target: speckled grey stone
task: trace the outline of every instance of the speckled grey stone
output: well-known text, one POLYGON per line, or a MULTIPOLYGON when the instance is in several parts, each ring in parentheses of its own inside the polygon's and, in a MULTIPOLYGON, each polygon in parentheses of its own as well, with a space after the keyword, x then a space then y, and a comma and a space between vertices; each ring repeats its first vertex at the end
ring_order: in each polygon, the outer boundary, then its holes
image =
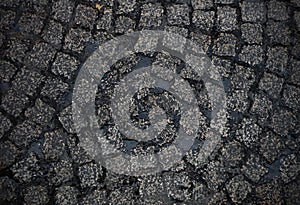
POLYGON ((0 75, 0 79, 1 83, 5 82, 9 82, 10 80, 17 70, 17 69, 14 65, 7 61, 1 60, 0 61, 0 71, 1 69, 0 75))
POLYGON ((44 158, 47 160, 57 160, 66 152, 65 147, 65 141, 63 133, 59 130, 55 130, 57 131, 46 132, 44 135, 44 141, 41 149, 44 155, 44 158))
POLYGON ((264 55, 264 51, 262 47, 257 45, 250 45, 246 46, 243 46, 241 53, 239 55, 239 59, 242 61, 251 65, 257 65, 262 63, 263 61, 264 55))
POLYGON ((237 15, 236 10, 235 8, 227 7, 221 7, 217 8, 217 18, 218 26, 220 26, 221 31, 232 31, 237 29, 237 15))
POLYGON ((21 92, 29 96, 33 96, 36 92, 37 88, 41 85, 42 81, 44 78, 42 75, 35 71, 30 70, 22 68, 16 75, 12 83, 12 89, 16 91, 14 92, 21 92))
POLYGON ((287 68, 288 60, 288 53, 287 49, 288 48, 276 46, 278 47, 268 48, 267 53, 267 57, 266 68, 271 71, 276 72, 281 74, 285 72, 287 68))
POLYGON ((241 27, 242 37, 244 41, 250 44, 254 43, 258 44, 262 44, 263 40, 263 29, 261 24, 244 23, 246 24, 242 24, 241 27))
POLYGON ((19 24, 20 31, 31 34, 38 34, 41 32, 43 25, 43 19, 36 15, 35 14, 25 13, 25 15, 24 13, 18 22, 18 26, 19 24))
POLYGON ((49 197, 47 187, 39 185, 35 186, 31 186, 26 189, 24 194, 24 198, 25 204, 39 205, 43 205, 48 203, 49 201, 49 197))
POLYGON ((74 73, 78 68, 79 64, 79 61, 75 58, 67 54, 60 52, 58 53, 57 53, 56 57, 51 67, 51 70, 54 74, 63 76, 64 77, 69 79, 73 77, 74 73))
POLYGON ((91 44, 93 44, 94 41, 90 32, 88 32, 82 29, 76 28, 77 29, 71 28, 65 38, 65 42, 64 49, 69 49, 75 52, 81 52, 87 46, 91 44))
POLYGON ((281 1, 275 0, 270 0, 272 1, 268 2, 268 17, 275 20, 287 20, 289 18, 288 15, 288 11, 286 3, 281 1))
POLYGON ((209 9, 213 7, 213 0, 191 0, 192 8, 193 6, 194 10, 203 9, 209 9))
POLYGON ((128 17, 123 16, 119 16, 121 17, 118 17, 115 23, 116 27, 115 25, 115 32, 118 33, 128 33, 133 32, 133 30, 135 26, 135 21, 128 17))
POLYGON ((75 17, 74 22, 75 24, 85 28, 92 29, 94 24, 94 22, 97 16, 97 10, 91 7, 86 6, 82 4, 79 4, 76 9, 75 13, 75 17))
POLYGON ((48 69, 49 63, 53 59, 56 52, 54 48, 48 44, 46 43, 39 43, 35 44, 32 50, 26 56, 24 60, 28 68, 34 68, 40 70, 44 70, 48 69))
POLYGON ((274 44, 279 43, 283 45, 289 45, 291 41, 291 32, 289 26, 290 25, 286 22, 278 22, 271 20, 267 22, 267 34, 270 40, 270 42, 274 44), (275 34, 277 35, 274 35, 275 34))
POLYGON ((100 166, 98 164, 90 163, 88 164, 86 164, 79 167, 78 175, 81 183, 80 184, 82 188, 89 187, 96 187, 99 179, 102 174, 102 170, 100 166))
POLYGON ((10 129, 12 125, 11 121, 7 118, 1 113, 0 114, 0 119, 1 123, 0 128, 0 139, 3 137, 4 133, 10 129))
POLYGON ((266 92, 270 97, 277 98, 279 97, 282 87, 283 81, 284 81, 283 79, 276 76, 272 74, 268 73, 264 73, 264 75, 262 79, 260 80, 259 85, 259 89, 260 89, 266 92))
POLYGON ((34 107, 28 108, 25 112, 25 116, 30 119, 34 122, 43 126, 47 125, 47 123, 49 123, 52 118, 55 111, 56 110, 42 101, 43 100, 37 99, 35 102, 35 103, 34 107))
POLYGON ((242 172, 244 172, 246 177, 247 177, 253 181, 257 183, 266 173, 267 175, 268 170, 263 164, 261 159, 260 158, 260 157, 254 155, 250 155, 247 161, 242 167, 242 172))
POLYGON ((143 4, 141 8, 141 16, 139 22, 139 28, 156 28, 160 26, 161 26, 163 18, 163 8, 160 3, 152 4, 154 3, 150 3, 146 4, 143 4))
POLYGON ((55 46, 61 47, 61 42, 63 38, 63 27, 60 23, 54 22, 56 21, 51 20, 47 26, 43 31, 42 34, 42 38, 47 42, 55 46))
POLYGON ((170 25, 182 25, 180 24, 188 25, 190 24, 189 15, 189 7, 185 4, 174 4, 176 5, 169 6, 167 9, 167 20, 170 25))
POLYGON ((241 203, 247 196, 251 191, 252 190, 251 185, 250 183, 246 181, 242 175, 240 175, 233 177, 226 185, 226 189, 227 189, 231 198, 233 202, 237 203, 241 203))
POLYGON ((234 56, 235 54, 235 48, 236 42, 237 40, 235 36, 231 34, 221 33, 219 37, 217 38, 213 47, 213 50, 214 54, 222 56, 234 56))
POLYGON ((211 30, 214 25, 214 18, 215 12, 213 11, 207 11, 199 10, 195 10, 192 15, 192 23, 197 27, 201 29, 207 30, 211 30))
POLYGON ((9 141, 5 141, 0 143, 0 154, 1 152, 0 159, 0 170, 3 170, 13 164, 16 159, 16 158, 19 154, 19 152, 17 148, 9 141))
POLYGON ((62 186, 57 188, 56 187, 55 196, 55 202, 56 204, 67 205, 73 205, 78 204, 77 196, 79 193, 79 192, 75 187, 71 186, 62 186))
POLYGON ((70 19, 73 12, 73 8, 75 4, 75 2, 70 0, 56 0, 58 1, 54 1, 52 5, 52 12, 53 18, 60 21, 61 22, 69 22, 70 19))
POLYGON ((264 3, 265 2, 259 1, 246 0, 241 3, 240 4, 241 10, 242 20, 246 22, 265 22, 267 12, 264 3))

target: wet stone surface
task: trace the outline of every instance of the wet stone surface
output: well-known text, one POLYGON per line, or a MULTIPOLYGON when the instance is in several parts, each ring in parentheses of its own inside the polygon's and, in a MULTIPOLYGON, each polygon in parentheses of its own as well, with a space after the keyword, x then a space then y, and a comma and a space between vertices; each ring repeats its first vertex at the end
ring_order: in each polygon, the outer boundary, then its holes
MULTIPOLYGON (((102 0, 98 1, 80 0, 1 0, 0 5, 0 197, 0 204, 60 205, 81 204, 134 204, 143 205, 162 204, 300 204, 300 157, 300 105, 300 42, 300 4, 298 0, 175 0, 102 0), (189 38, 202 48, 214 65, 214 71, 219 71, 226 94, 227 111, 225 128, 219 144, 212 151, 209 157, 201 162, 198 156, 209 135, 205 135, 211 122, 213 101, 208 94, 207 86, 195 72, 181 60, 166 53, 143 52, 128 56, 114 64, 98 85, 98 90, 82 92, 83 99, 90 100, 84 95, 96 91, 95 103, 98 123, 105 132, 106 141, 123 152, 132 155, 144 155, 159 152, 171 145, 178 136, 178 125, 190 126, 179 121, 183 111, 172 99, 177 93, 168 93, 158 88, 149 91, 141 90, 132 97, 131 107, 121 111, 124 115, 128 114, 133 125, 137 128, 147 129, 155 117, 154 110, 159 110, 168 116, 168 124, 162 134, 146 142, 139 142, 125 135, 115 127, 109 103, 119 82, 132 72, 153 64, 172 71, 191 86, 201 114, 199 129, 194 144, 184 157, 168 170, 150 176, 128 176, 115 173, 107 169, 104 163, 99 163, 80 146, 82 142, 73 123, 72 94, 77 75, 88 58, 98 46, 114 37, 146 29, 168 31, 189 38)), ((173 38, 169 43, 176 50, 184 49, 185 43, 173 38)), ((145 42, 151 48, 157 44, 149 41, 149 36, 144 36, 138 43, 145 42)), ((152 165, 149 159, 143 168, 151 169, 152 165)), ((117 103, 122 103, 125 99, 119 98, 117 103)), ((110 48, 107 53, 113 53, 114 48, 110 48)), ((192 96, 186 95, 186 100, 192 96)), ((172 157, 171 151, 167 156, 172 157)))

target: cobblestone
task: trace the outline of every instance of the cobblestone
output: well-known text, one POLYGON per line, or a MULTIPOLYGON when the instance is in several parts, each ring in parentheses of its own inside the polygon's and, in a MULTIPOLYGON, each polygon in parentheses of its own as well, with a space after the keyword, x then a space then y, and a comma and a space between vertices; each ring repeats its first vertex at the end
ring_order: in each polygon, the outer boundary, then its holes
POLYGON ((94 24, 94 22, 96 18, 97 14, 96 10, 90 7, 81 4, 77 6, 76 11, 74 22, 77 25, 79 25, 85 28, 92 29, 94 24))
POLYGON ((246 22, 265 22, 266 18, 266 11, 265 6, 263 2, 257 1, 245 0, 247 1, 244 1, 240 4, 241 8, 241 10, 242 20, 246 22))
POLYGON ((189 7, 185 4, 175 4, 177 5, 173 5, 167 8, 167 19, 169 24, 172 25, 182 25, 180 24, 188 25, 190 24, 189 17, 189 7))
MULTIPOLYGON (((145 1, 129 0, 79 0, 39 0, 5 0, 0 2, 0 174, 0 204, 139 204, 144 205, 157 204, 299 204, 299 129, 300 44, 299 39, 300 5, 298 0, 270 0, 266 1, 252 0, 149 0, 145 1), (220 142, 207 159, 201 161, 198 157, 205 145, 209 147, 208 138, 212 138, 209 127, 215 114, 206 83, 183 61, 165 52, 137 53, 117 62, 99 83, 95 101, 98 123, 103 131, 107 131, 105 139, 128 156, 160 152, 175 142, 178 132, 176 127, 164 131, 159 137, 147 142, 134 142, 114 127, 109 104, 116 85, 128 73, 153 64, 176 72, 192 89, 201 112, 199 129, 193 146, 176 166, 155 175, 135 177, 116 174, 91 157, 81 146, 81 140, 73 126, 72 117, 72 92, 77 74, 90 56, 100 45, 117 36, 143 29, 168 31, 190 39, 200 46, 211 61, 213 70, 219 72, 226 94, 227 111, 224 115, 227 119, 220 142)), ((170 99, 177 93, 168 93, 160 104, 168 114, 169 109, 179 111, 180 105, 172 106, 170 99)), ((144 107, 154 100, 151 95, 141 91, 135 95, 145 94, 142 99, 133 98, 135 103, 144 107)), ((184 48, 185 43, 175 38, 168 44, 178 51, 184 48)), ((146 42, 149 47, 153 46, 147 35, 137 41, 146 42)), ((146 124, 139 123, 134 117, 134 124, 141 127, 146 124)), ((180 115, 175 123, 181 124, 180 115)), ((165 45, 165 38, 160 44, 165 45)))
POLYGON ((75 189, 77 188, 70 186, 62 186, 57 188, 55 194, 55 202, 56 204, 67 205, 74 205, 78 203, 77 200, 78 190, 75 189))
POLYGON ((251 65, 257 65, 262 63, 264 56, 264 52, 262 47, 261 46, 253 45, 248 45, 250 46, 245 46, 243 47, 241 52, 239 56, 240 60, 251 65))
POLYGON ((42 32, 42 36, 44 40, 50 44, 54 45, 55 46, 60 47, 63 37, 63 26, 59 23, 56 22, 52 20, 49 23, 48 27, 42 32))
POLYGON ((150 4, 146 4, 142 5, 141 10, 141 15, 139 23, 139 28, 156 28, 162 25, 163 17, 163 6, 162 8, 161 4, 156 4, 148 3, 150 4))
POLYGON ((54 74, 63 76, 64 77, 70 79, 74 76, 74 72, 78 69, 79 63, 77 59, 67 54, 59 52, 56 57, 54 61, 52 67, 51 65, 51 70, 54 74))
POLYGON ((261 45, 263 41, 263 29, 261 24, 258 24, 246 23, 241 25, 242 39, 243 37, 244 41, 250 44, 259 44, 261 45))
POLYGON ((39 186, 31 186, 26 189, 24 194, 24 198, 25 204, 40 205, 41 205, 45 204, 49 202, 49 197, 47 188, 43 186, 37 185, 39 186))
POLYGON ((206 30, 211 30, 213 28, 214 24, 214 18, 215 12, 211 11, 209 11, 195 10, 193 13, 192 21, 198 28, 206 30))
POLYGON ((221 31, 232 31, 237 29, 237 15, 236 10, 235 8, 227 7, 222 7, 217 9, 217 20, 220 27, 221 31))
POLYGON ((286 20, 290 17, 288 17, 288 12, 287 7, 285 2, 283 2, 276 0, 271 0, 268 4, 268 17, 275 20, 286 20))
POLYGON ((241 203, 247 196, 251 191, 252 189, 250 183, 246 181, 242 175, 238 175, 231 179, 227 185, 226 184, 226 189, 227 189, 231 198, 233 202, 237 203, 241 203))
POLYGON ((51 11, 52 11, 53 18, 60 21, 61 22, 69 22, 70 19, 73 12, 74 2, 70 0, 56 0, 58 1, 54 1, 51 11))
POLYGON ((219 37, 216 41, 213 48, 214 54, 222 56, 235 56, 235 48, 236 42, 237 40, 235 36, 231 34, 221 33, 219 37))

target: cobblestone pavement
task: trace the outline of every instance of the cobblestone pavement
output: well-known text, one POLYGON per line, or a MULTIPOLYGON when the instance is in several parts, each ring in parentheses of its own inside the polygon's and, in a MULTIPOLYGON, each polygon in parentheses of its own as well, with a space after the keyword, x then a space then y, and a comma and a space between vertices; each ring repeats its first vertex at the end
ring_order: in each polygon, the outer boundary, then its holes
MULTIPOLYGON (((1 49, 0 62, 0 93, 1 97, 0 110, 0 204, 115 204, 275 204, 300 204, 300 136, 300 0, 158 0, 75 0, 0 0, 0 45, 1 49), (143 29, 158 29, 177 33, 194 41, 202 47, 215 65, 219 66, 228 99, 228 114, 227 131, 209 159, 202 163, 197 162, 196 156, 204 140, 200 133, 193 147, 183 159, 170 170, 153 176, 136 177, 114 174, 96 162, 78 146, 79 140, 72 125, 71 116, 72 89, 79 69, 97 46, 106 41, 122 34, 143 29)), ((209 121, 210 104, 201 81, 189 79, 191 74, 181 61, 166 54, 158 53, 133 55, 117 63, 109 74, 103 80, 96 101, 100 124, 105 125, 110 123, 106 104, 113 89, 112 83, 117 81, 121 74, 118 70, 128 71, 136 65, 153 63, 168 68, 176 68, 184 79, 188 81, 197 94, 197 100, 206 122, 209 121)), ((166 146, 174 135, 153 143, 140 145, 129 141, 123 140, 115 130, 110 130, 108 138, 117 146, 136 154, 166 146)), ((137 116, 132 116, 137 123, 148 123, 147 119, 137 116)), ((203 133, 207 124, 203 123, 203 133)))

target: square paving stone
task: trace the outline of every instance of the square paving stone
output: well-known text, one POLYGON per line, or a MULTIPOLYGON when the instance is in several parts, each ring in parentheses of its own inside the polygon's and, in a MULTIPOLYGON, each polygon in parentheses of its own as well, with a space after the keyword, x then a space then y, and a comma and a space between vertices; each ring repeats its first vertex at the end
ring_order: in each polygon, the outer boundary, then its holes
MULTIPOLYGON (((0 169, 1 171, 12 165, 15 161, 17 157, 20 153, 20 152, 15 145, 11 143, 11 142, 7 140, 8 141, 1 141, 0 144, 0 169)), ((1 184, 0 186, 1 188, 1 184)))
POLYGON ((208 31, 212 29, 214 25, 214 18, 215 12, 213 11, 207 11, 199 10, 195 10, 192 15, 192 23, 197 27, 204 30, 208 31))
POLYGON ((63 37, 63 26, 59 23, 58 23, 54 21, 52 19, 42 33, 42 36, 45 41, 52 45, 60 47, 61 46, 61 42, 63 37))
POLYGON ((153 3, 150 3, 142 5, 141 10, 141 15, 139 23, 139 28, 156 28, 160 26, 161 26, 163 19, 163 13, 164 11, 162 6, 158 3, 154 4, 153 3))
POLYGON ((94 41, 90 32, 78 28, 78 29, 71 28, 65 38, 65 42, 64 49, 69 49, 75 52, 76 52, 80 53, 85 47, 93 43, 94 41))
POLYGON ((25 191, 24 198, 25 204, 37 205, 41 205, 49 203, 50 197, 48 193, 47 187, 40 185, 36 185, 38 186, 31 186, 27 187, 25 191))
POLYGON ((30 70, 23 68, 16 74, 15 78, 12 83, 12 89, 16 91, 17 92, 21 92, 29 96, 33 96, 35 93, 37 89, 41 84, 44 78, 41 74, 35 71, 30 70))
POLYGON ((193 6, 194 10, 203 9, 209 9, 213 7, 214 6, 213 4, 213 0, 191 0, 192 8, 193 6))
POLYGON ((13 175, 13 177, 22 183, 26 183, 34 181, 34 179, 35 179, 42 176, 42 172, 37 156, 31 152, 25 157, 25 158, 20 161, 19 161, 13 165, 10 169, 13 175))
POLYGON ((97 16, 97 10, 91 7, 81 4, 79 4, 76 9, 75 14, 74 24, 79 25, 85 28, 92 29, 96 18, 97 16))
POLYGON ((12 25, 14 23, 15 17, 16 16, 15 12, 8 10, 4 10, 0 9, 0 28, 5 29, 9 29, 12 25))
POLYGON ((233 71, 231 81, 231 88, 234 89, 244 90, 246 91, 250 89, 251 85, 253 85, 253 84, 255 80, 255 75, 254 70, 250 67, 245 67, 240 65, 236 65, 234 70, 233 71))
POLYGON ((79 191, 74 187, 66 185, 67 186, 63 186, 56 188, 55 195, 55 202, 56 204, 67 205, 74 205, 78 204, 77 195, 79 195, 79 191))
POLYGON ((262 46, 256 45, 246 45, 248 46, 243 46, 241 53, 239 54, 239 58, 240 60, 253 66, 254 65, 258 65, 262 63, 263 61, 264 55, 265 57, 264 51, 262 46))
POLYGON ((237 15, 236 10, 235 8, 227 7, 218 7, 217 10, 217 20, 218 24, 220 27, 221 31, 231 31, 236 30, 238 25, 237 24, 237 15))
POLYGON ((18 22, 18 25, 21 32, 23 32, 31 34, 39 34, 41 31, 43 27, 43 19, 38 16, 33 14, 26 13, 24 14, 23 14, 18 22))
POLYGON ((246 42, 250 44, 254 44, 252 43, 258 44, 262 44, 263 40, 263 29, 261 24, 258 24, 246 23, 241 25, 242 39, 246 42))
POLYGON ((246 0, 241 3, 240 4, 241 10, 242 20, 246 22, 252 22, 256 23, 261 22, 265 22, 266 18, 266 9, 264 3, 265 2, 260 1, 246 0))
POLYGON ((233 202, 238 203, 242 203, 242 202, 252 190, 252 187, 250 183, 246 181, 242 175, 238 175, 234 177, 226 184, 226 189, 227 189, 231 198, 233 202))
POLYGON ((270 126, 276 133, 280 135, 285 136, 289 134, 299 134, 299 130, 296 126, 297 120, 296 116, 291 112, 285 109, 279 109, 281 110, 276 110, 272 116, 270 126))
POLYGON ((78 68, 80 63, 79 62, 76 58, 64 53, 60 52, 58 53, 57 53, 56 57, 51 67, 51 71, 56 75, 60 75, 66 78, 70 79, 74 76, 74 72, 79 69, 78 68))
POLYGON ((239 128, 236 132, 236 136, 238 140, 244 143, 247 147, 251 148, 258 145, 259 144, 259 140, 262 132, 262 128, 258 125, 254 119, 250 118, 244 118, 242 122, 240 123, 239 128))
POLYGON ((61 130, 57 130, 53 131, 47 132, 44 134, 44 141, 41 148, 45 159, 51 161, 56 161, 61 158, 61 156, 66 152, 65 145, 66 147, 65 140, 65 136, 61 130))
POLYGON ((237 38, 233 35, 231 34, 221 33, 219 37, 217 38, 213 47, 213 53, 217 55, 224 56, 235 56, 235 48, 237 40, 237 38))
POLYGON ((177 4, 167 7, 167 20, 170 25, 179 25, 183 24, 184 25, 188 25, 190 24, 189 17, 189 7, 185 4, 177 4))
POLYGON ((0 112, 0 119, 1 123, 0 128, 0 140, 4 135, 4 133, 8 131, 11 127, 12 126, 12 122, 0 112))
POLYGON ((136 2, 137 4, 136 0, 117 0, 117 6, 118 4, 117 13, 118 14, 128 13, 134 11, 134 10, 136 6, 136 2))
POLYGON ((252 181, 257 183, 264 175, 268 173, 268 170, 264 165, 262 161, 259 156, 256 156, 252 154, 253 155, 250 155, 248 160, 247 161, 242 167, 242 171, 245 175, 247 177, 252 180, 252 181))
POLYGON ((259 89, 260 89, 264 91, 270 96, 276 98, 278 98, 280 94, 284 80, 283 79, 276 76, 272 74, 266 73, 264 73, 264 75, 262 79, 260 80, 259 85, 259 89))
POLYGON ((74 176, 73 170, 73 166, 70 160, 67 159, 63 159, 58 161, 50 164, 51 167, 48 174, 49 174, 50 180, 53 184, 58 185, 63 184, 72 180, 74 176))
POLYGON ((287 22, 277 22, 270 20, 267 24, 267 34, 270 40, 270 42, 274 44, 279 43, 283 45, 289 45, 291 40, 291 32, 289 28, 289 26, 287 22))
POLYGON ((68 84, 56 78, 50 77, 46 79, 45 84, 41 91, 41 95, 45 97, 49 98, 53 100, 57 100, 61 97, 68 92, 69 86, 68 84))
POLYGON ((88 163, 90 164, 86 164, 79 167, 78 175, 81 183, 80 183, 82 188, 91 187, 96 187, 99 179, 102 174, 102 170, 100 166, 99 168, 99 165, 92 163, 88 163))
POLYGON ((273 105, 272 102, 266 95, 262 94, 256 94, 254 97, 254 101, 251 108, 250 113, 252 113, 258 115, 259 123, 262 124, 267 123, 267 121, 269 117, 272 113, 271 113, 273 109, 273 105))
POLYGON ((113 9, 105 8, 102 15, 101 16, 99 20, 97 20, 96 25, 96 29, 101 30, 111 31, 112 29, 112 22, 113 18, 112 14, 112 10, 113 9))
POLYGON ((14 66, 14 65, 7 61, 1 60, 0 61, 0 82, 2 83, 6 82, 8 83, 12 77, 16 72, 17 71, 17 67, 14 66))
POLYGON ((33 48, 26 56, 24 60, 27 67, 30 69, 34 68, 40 70, 47 70, 50 62, 53 59, 56 52, 56 51, 53 47, 46 43, 36 43, 33 48))
POLYGON ((42 127, 41 127, 37 124, 31 121, 27 120, 19 124, 13 129, 11 134, 9 135, 9 139, 14 142, 17 146, 21 148, 28 147, 31 143, 40 139, 42 131, 42 127))
POLYGON ((4 51, 6 56, 7 57, 13 61, 16 62, 21 63, 25 62, 23 60, 26 55, 24 54, 28 51, 30 43, 28 40, 26 40, 15 38, 10 38, 8 41, 8 48, 4 51))
POLYGON ((282 1, 274 0, 272 0, 268 2, 268 18, 270 18, 276 20, 287 20, 289 18, 288 13, 288 11, 286 3, 282 1))
POLYGON ((294 86, 286 85, 284 88, 283 93, 283 97, 285 104, 291 108, 296 112, 300 110, 300 88, 298 88, 294 86))
POLYGON ((28 108, 25 112, 25 116, 30 119, 36 123, 41 125, 44 126, 48 124, 52 118, 55 111, 55 109, 51 107, 39 99, 37 99, 35 103, 34 107, 28 108))
POLYGON ((75 2, 70 0, 55 0, 52 5, 52 10, 51 8, 52 14, 54 19, 58 20, 61 22, 68 23, 70 19, 73 12, 73 9, 75 5, 75 2))
POLYGON ((284 144, 282 139, 276 134, 270 131, 268 131, 268 132, 262 135, 260 140, 259 149, 259 153, 270 163, 274 162, 277 158, 279 154, 284 148, 284 144))
POLYGON ((29 102, 29 98, 22 92, 17 92, 13 90, 9 90, 2 98, 1 107, 10 114, 16 116, 14 117, 18 117, 29 102))
POLYGON ((266 68, 270 71, 272 71, 280 74, 284 74, 287 68, 288 60, 288 53, 287 49, 288 48, 276 46, 278 47, 269 47, 267 51, 267 57, 266 68))
POLYGON ((135 25, 136 24, 135 21, 128 17, 123 16, 119 16, 121 17, 118 17, 115 23, 116 24, 115 27, 115 32, 118 33, 129 33, 134 31, 135 25))

